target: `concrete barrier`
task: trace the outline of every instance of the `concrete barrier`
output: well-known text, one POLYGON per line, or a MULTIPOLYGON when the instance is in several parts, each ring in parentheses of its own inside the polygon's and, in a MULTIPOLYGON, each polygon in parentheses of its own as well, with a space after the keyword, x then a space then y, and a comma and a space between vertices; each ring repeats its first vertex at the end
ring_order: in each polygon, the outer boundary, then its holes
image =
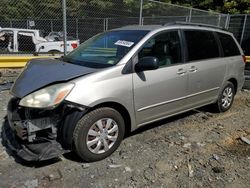
POLYGON ((0 68, 23 68, 29 60, 36 58, 56 58, 60 56, 0 56, 0 68))

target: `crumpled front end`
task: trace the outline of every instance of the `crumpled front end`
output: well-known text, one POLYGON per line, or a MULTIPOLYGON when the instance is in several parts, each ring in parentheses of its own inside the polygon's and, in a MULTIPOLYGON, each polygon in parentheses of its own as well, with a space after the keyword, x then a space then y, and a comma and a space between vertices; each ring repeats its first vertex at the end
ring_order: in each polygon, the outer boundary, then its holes
POLYGON ((64 117, 72 108, 69 107, 69 105, 64 103, 53 109, 39 109, 23 107, 19 105, 20 99, 16 98, 12 98, 9 102, 8 107, 8 117, 7 115, 8 122, 3 131, 4 138, 6 142, 8 148, 12 151, 18 156, 27 161, 38 161, 51 159, 59 156, 68 151, 62 147, 63 138, 59 135, 63 135, 60 133, 63 125, 63 121, 64 117))

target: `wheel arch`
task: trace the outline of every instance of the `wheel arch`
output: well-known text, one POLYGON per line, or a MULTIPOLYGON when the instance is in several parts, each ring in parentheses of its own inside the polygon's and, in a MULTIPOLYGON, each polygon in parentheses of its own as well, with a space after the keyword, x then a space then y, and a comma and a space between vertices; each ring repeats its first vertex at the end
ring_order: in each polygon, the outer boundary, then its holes
POLYGON ((127 134, 131 132, 131 126, 132 124, 130 115, 128 111, 122 104, 115 102, 106 102, 98 104, 90 109, 91 110, 92 110, 103 107, 109 107, 114 109, 118 111, 122 116, 124 120, 125 124, 125 136, 127 136, 127 134))
POLYGON ((104 102, 95 105, 84 110, 83 111, 78 109, 72 109, 72 111, 65 115, 65 116, 62 121, 62 126, 60 127, 59 134, 60 134, 59 139, 61 142, 62 146, 66 149, 72 149, 73 142, 72 137, 73 139, 73 133, 77 123, 80 119, 82 117, 86 114, 98 108, 107 107, 113 108, 114 109, 118 111, 122 116, 124 120, 125 126, 125 136, 127 136, 131 131, 132 126, 131 117, 128 111, 122 104, 115 102, 104 102))
POLYGON ((236 94, 238 89, 238 84, 237 79, 233 78, 229 78, 231 79, 226 80, 230 82, 234 85, 235 91, 236 94))
POLYGON ((47 52, 50 53, 61 53, 61 51, 57 49, 51 49, 47 52))

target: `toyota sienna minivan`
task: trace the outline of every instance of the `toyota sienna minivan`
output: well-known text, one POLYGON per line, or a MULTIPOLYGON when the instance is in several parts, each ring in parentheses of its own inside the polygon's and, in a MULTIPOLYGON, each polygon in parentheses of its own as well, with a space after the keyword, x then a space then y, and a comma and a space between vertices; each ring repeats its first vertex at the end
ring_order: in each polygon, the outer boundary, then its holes
POLYGON ((45 160, 59 156, 66 152, 73 150, 85 161, 95 161, 103 159, 111 154, 118 148, 125 134, 147 124, 181 113, 210 104, 219 112, 225 112, 232 106, 235 94, 242 88, 244 81, 244 55, 238 43, 232 34, 226 31, 213 27, 180 23, 174 23, 163 26, 128 26, 102 33, 92 37, 66 56, 58 59, 34 59, 29 62, 15 82, 10 92, 13 96, 8 105, 8 122, 3 134, 6 141, 6 145, 10 148, 20 157, 28 161, 34 161, 45 160))

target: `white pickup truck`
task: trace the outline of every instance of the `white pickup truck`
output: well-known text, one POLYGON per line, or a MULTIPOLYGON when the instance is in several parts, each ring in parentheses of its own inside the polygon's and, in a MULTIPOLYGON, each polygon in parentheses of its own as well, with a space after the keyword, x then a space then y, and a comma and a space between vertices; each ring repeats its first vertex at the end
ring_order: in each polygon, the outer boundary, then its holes
MULTIPOLYGON (((41 37, 41 34, 39 30, 28 29, 6 28, 0 28, 0 52, 30 52, 28 53, 37 52, 59 53, 64 51, 64 44, 62 40, 56 41, 55 38, 51 39, 51 37, 44 37, 46 38, 41 37)), ((67 43, 67 52, 69 52, 79 46, 79 40, 68 40, 67 43)))

